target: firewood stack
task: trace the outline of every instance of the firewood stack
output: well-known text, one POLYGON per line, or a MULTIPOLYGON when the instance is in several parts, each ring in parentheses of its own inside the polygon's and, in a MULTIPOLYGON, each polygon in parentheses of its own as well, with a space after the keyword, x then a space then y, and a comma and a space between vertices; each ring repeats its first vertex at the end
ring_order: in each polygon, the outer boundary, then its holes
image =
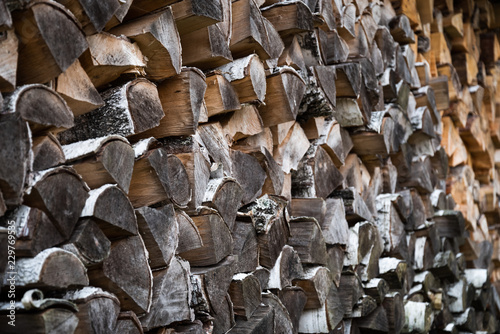
POLYGON ((482 0, 136 0, 0 0, 0 308, 2 333, 446 333, 497 333, 500 329, 500 115, 495 114, 500 102, 500 4, 482 0), (15 327, 8 322, 15 301, 15 327))

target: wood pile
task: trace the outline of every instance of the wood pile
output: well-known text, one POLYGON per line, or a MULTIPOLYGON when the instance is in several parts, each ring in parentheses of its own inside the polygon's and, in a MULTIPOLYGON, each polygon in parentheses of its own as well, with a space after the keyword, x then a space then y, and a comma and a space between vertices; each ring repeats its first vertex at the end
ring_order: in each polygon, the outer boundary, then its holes
POLYGON ((500 114, 500 3, 485 0, 25 0, 0 0, 0 333, 140 333, 498 333, 500 313, 500 114))

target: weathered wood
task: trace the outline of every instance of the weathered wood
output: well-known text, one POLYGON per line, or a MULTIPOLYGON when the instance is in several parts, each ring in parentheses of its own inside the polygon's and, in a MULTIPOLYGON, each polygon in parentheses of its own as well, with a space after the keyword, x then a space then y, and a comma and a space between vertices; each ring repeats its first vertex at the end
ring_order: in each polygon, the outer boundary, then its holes
POLYGON ((216 264, 232 252, 233 246, 233 240, 229 228, 218 213, 212 209, 206 209, 207 212, 200 215, 191 217, 199 232, 203 243, 202 247, 193 249, 180 253, 179 256, 189 261, 192 266, 206 266, 216 264))
MULTIPOLYGON (((14 30, 6 30, 1 32, 4 36, 0 42, 0 57, 2 60, 0 63, 0 91, 6 92, 14 90, 16 84, 17 74, 18 46, 19 42, 14 30)), ((10 17, 10 12, 6 11, 9 15, 10 17)))
POLYGON ((90 269, 88 273, 92 285, 104 288, 116 295, 120 301, 120 307, 124 310, 129 310, 139 313, 148 312, 151 307, 153 290, 153 277, 148 262, 147 251, 141 236, 132 236, 112 243, 110 254, 98 267, 90 269))
POLYGON ((269 278, 266 285, 262 286, 265 289, 276 289, 281 290, 296 284, 295 280, 302 278, 304 275, 303 267, 298 254, 290 245, 285 245, 282 250, 274 265, 270 270, 269 274, 269 278))
POLYGON ((53 90, 41 84, 34 84, 30 85, 25 85, 18 88, 10 95, 5 100, 3 113, 13 113, 29 123, 33 133, 37 134, 49 131, 60 131, 64 129, 70 128, 74 125, 73 116, 68 106, 59 94, 53 90))
POLYGON ((224 19, 224 14, 221 0, 202 1, 202 0, 185 0, 172 4, 172 10, 176 25, 181 35, 203 28, 221 21, 224 19))
POLYGON ((152 269, 168 266, 177 248, 179 234, 179 230, 173 205, 169 204, 158 210, 147 207, 143 207, 135 210, 139 232, 144 242, 149 254, 149 264, 152 269))
POLYGON ((145 70, 148 77, 153 80, 161 80, 180 73, 181 69, 181 45, 179 35, 174 20, 174 15, 169 7, 161 11, 153 14, 144 16, 131 22, 128 22, 109 31, 117 36, 124 35, 136 42, 142 52, 143 56, 147 57, 147 66, 145 70))
POLYGON ((75 124, 72 128, 60 133, 58 138, 62 144, 68 144, 78 141, 96 138, 109 135, 119 135, 127 137, 144 132, 159 125, 162 118, 164 118, 164 114, 160 98, 156 86, 151 82, 145 79, 136 79, 121 86, 116 87, 106 91, 102 96, 105 102, 104 106, 75 118, 75 124))
POLYGON ((176 156, 172 154, 168 154, 164 148, 160 148, 147 152, 135 162, 129 193, 129 197, 131 202, 134 207, 140 207, 155 204, 167 200, 179 207, 186 207, 191 198, 191 190, 189 178, 185 167, 180 159, 176 156))
POLYGON ((298 253, 302 263, 309 264, 326 265, 326 244, 321 231, 321 228, 318 223, 314 218, 306 217, 298 217, 290 219, 290 233, 291 235, 288 242, 298 253))
POLYGON ((120 310, 120 304, 118 299, 114 295, 99 288, 89 287, 82 288, 84 289, 67 292, 64 298, 73 302, 78 306, 78 325, 74 333, 85 333, 92 332, 96 333, 103 332, 107 332, 112 333, 116 326, 118 317, 120 310))
POLYGON ((36 173, 32 180, 24 198, 26 205, 37 208, 45 212, 54 224, 63 237, 68 238, 72 232, 88 197, 88 188, 78 175, 72 168, 64 167, 59 167, 36 173))
POLYGON ((81 213, 80 217, 93 220, 100 228, 108 238, 112 239, 137 235, 138 231, 136 216, 129 200, 124 192, 114 185, 105 185, 89 192, 89 196, 81 213))
POLYGON ((242 193, 242 203, 247 204, 251 202, 256 198, 261 195, 263 186, 266 178, 266 173, 256 158, 248 154, 235 150, 231 150, 232 172, 233 176, 241 187, 242 193))
MULTIPOLYGON (((16 286, 20 288, 41 288, 61 290, 73 287, 82 287, 89 284, 89 280, 85 268, 77 256, 67 251, 57 248, 48 248, 37 255, 33 258, 28 258, 20 259, 16 262, 15 269, 17 272, 16 286)), ((3 286, 10 285, 10 275, 6 275, 2 283, 3 286)), ((14 270, 10 267, 9 270, 14 270)))
POLYGON ((243 274, 242 273, 234 275, 229 289, 229 293, 233 306, 235 315, 241 316, 247 321, 260 304, 262 300, 260 283, 256 277, 251 274, 243 274))
POLYGON ((87 73, 94 86, 99 89, 104 88, 110 83, 117 79, 123 74, 143 74, 146 66, 146 60, 143 55, 137 44, 133 43, 126 37, 118 37, 108 33, 104 32, 87 37, 89 46, 88 50, 84 52, 80 59, 81 64, 87 73))
POLYGON ((134 151, 126 139, 120 136, 113 135, 70 144, 62 146, 62 150, 67 163, 71 163, 73 167, 87 184, 91 188, 95 189, 107 184, 116 183, 124 192, 128 192, 133 170, 134 156, 134 151))
POLYGON ((95 265, 102 262, 109 256, 111 243, 109 240, 99 228, 97 224, 90 219, 82 219, 76 227, 67 243, 62 246, 62 248, 76 255, 85 266, 88 267, 95 265))
POLYGON ((167 269, 158 270, 153 273, 152 282, 152 295, 151 308, 147 310, 147 314, 140 318, 141 324, 146 331, 161 326, 166 326, 174 322, 189 321, 195 320, 193 312, 190 308, 191 298, 190 270, 187 262, 172 256, 167 269))
POLYGON ((23 64, 44 64, 44 66, 18 66, 16 84, 45 83, 51 80, 63 72, 87 49, 88 45, 83 32, 75 17, 61 5, 55 2, 44 1, 30 3, 24 10, 15 12, 13 23, 18 34, 19 46, 18 63, 23 64), (30 29, 24 29, 25 26, 30 26, 30 29), (52 29, 55 25, 59 29, 52 29))

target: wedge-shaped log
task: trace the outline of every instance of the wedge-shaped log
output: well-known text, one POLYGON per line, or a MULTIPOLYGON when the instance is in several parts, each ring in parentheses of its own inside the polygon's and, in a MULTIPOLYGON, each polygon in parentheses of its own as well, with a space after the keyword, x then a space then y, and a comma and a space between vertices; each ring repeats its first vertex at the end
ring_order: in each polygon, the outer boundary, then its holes
POLYGON ((89 45, 88 49, 80 58, 81 65, 87 73, 94 86, 99 89, 103 88, 108 84, 117 79, 124 73, 143 75, 146 65, 146 61, 138 45, 130 42, 129 38, 123 37, 118 37, 108 33, 104 32, 87 37, 87 40, 89 45))
POLYGON ((461 211, 456 211, 440 210, 434 214, 434 220, 437 227, 438 233, 441 237, 458 238, 463 237, 465 230, 465 221, 463 215, 461 211))
POLYGON ((152 269, 167 266, 170 262, 175 254, 177 248, 179 235, 179 230, 173 205, 171 204, 165 206, 159 210, 147 207, 143 207, 135 210, 136 213, 139 230, 149 254, 149 264, 152 269))
POLYGON ((286 205, 286 201, 282 197, 269 195, 264 195, 253 203, 241 209, 242 213, 237 219, 252 222, 257 232, 259 248, 259 261, 260 265, 266 268, 272 268, 288 240, 289 234, 289 227, 284 215, 284 209, 286 205))
POLYGON ((335 113, 336 101, 336 88, 334 82, 336 75, 334 68, 325 66, 315 66, 311 68, 312 75, 307 76, 306 83, 306 89, 303 97, 300 103, 300 108, 298 112, 300 118, 307 120, 311 117, 322 116, 330 116, 335 113))
POLYGON ((147 14, 177 2, 177 0, 159 0, 161 1, 153 0, 135 0, 131 5, 123 21, 128 21, 133 19, 147 14))
POLYGON ((241 319, 237 319, 235 326, 227 333, 229 334, 237 334, 248 333, 255 334, 268 331, 273 333, 274 325, 274 312, 271 306, 261 304, 254 312, 251 317, 247 320, 241 319))
POLYGON ((320 43, 320 47, 322 51, 322 55, 324 63, 328 65, 338 63, 342 63, 346 61, 349 55, 349 48, 346 41, 342 38, 336 30, 326 32, 318 28, 319 39, 320 43))
POLYGON ((39 84, 23 85, 18 88, 4 100, 5 107, 2 113, 15 113, 30 124, 31 129, 34 134, 49 131, 60 131, 72 127, 74 123, 71 111, 66 103, 58 93, 44 85, 39 84))
POLYGON ((275 73, 267 76, 266 83, 267 90, 266 95, 265 104, 259 108, 259 112, 265 127, 268 127, 282 123, 295 120, 298 112, 301 101, 306 89, 305 82, 295 70, 291 68, 283 68, 275 73))
POLYGON ((331 158, 324 149, 316 144, 312 144, 298 165, 296 170, 292 170, 292 193, 293 197, 300 197, 311 198, 318 197, 325 198, 333 192, 343 181, 343 176, 335 166, 331 158))
POLYGON ((182 0, 184 1, 177 2, 172 5, 172 10, 176 25, 181 35, 212 25, 223 20, 224 16, 223 8, 222 4, 223 0, 212 0, 208 1, 204 0, 182 0))
POLYGON ((238 260, 236 268, 236 272, 254 272, 259 264, 259 256, 257 234, 253 225, 252 222, 236 221, 232 231, 234 242, 233 255, 238 256, 238 260))
POLYGON ((199 312, 206 312, 214 317, 214 330, 223 332, 229 330, 234 324, 234 317, 232 304, 230 299, 228 293, 232 279, 235 273, 236 263, 237 262, 234 256, 228 256, 218 264, 207 267, 192 267, 191 271, 192 275, 193 289, 197 297, 193 298, 193 303, 199 312))
POLYGON ((82 219, 76 227, 69 241, 62 246, 62 248, 76 255, 85 266, 88 267, 95 265, 102 262, 109 256, 111 243, 109 240, 100 229, 97 224, 90 219, 82 219))
POLYGON ((163 201, 168 200, 179 207, 185 207, 189 202, 191 198, 191 190, 189 178, 185 167, 180 159, 172 154, 168 154, 165 149, 161 148, 144 153, 135 163, 129 193, 129 197, 131 202, 134 207, 148 206, 163 201))
POLYGON ((252 202, 256 198, 261 195, 263 186, 266 179, 266 173, 257 159, 251 155, 235 150, 230 150, 232 165, 232 174, 241 187, 242 193, 242 203, 245 204, 252 202))
POLYGON ((232 3, 232 33, 230 45, 231 52, 236 57, 246 56, 255 51, 261 59, 278 58, 281 54, 284 48, 283 42, 278 33, 270 22, 265 18, 262 15, 254 0, 239 0, 232 3))
POLYGON ((258 102, 264 102, 266 95, 266 86, 267 88, 266 77, 264 67, 258 55, 253 54, 243 58, 241 58, 218 68, 223 76, 229 81, 235 89, 241 103, 258 102))
POLYGON ((424 333, 428 332, 433 323, 434 317, 430 303, 409 301, 405 303, 404 309, 405 317, 404 328, 408 328, 408 331, 416 333, 424 333))
POLYGON ((45 136, 40 136, 36 137, 33 141, 33 171, 39 171, 57 166, 62 164, 66 161, 65 158, 64 153, 60 144, 56 137, 50 133, 45 136))
POLYGON ((202 204, 205 206, 211 207, 217 210, 231 231, 233 229, 238 210, 242 203, 244 192, 240 184, 234 179, 226 177, 222 178, 212 179, 208 182, 202 204))
POLYGON ((102 95, 105 102, 104 106, 93 111, 79 116, 75 118, 75 126, 59 134, 59 139, 63 145, 79 141, 111 135, 119 135, 127 137, 136 134, 144 132, 159 125, 164 114, 156 85, 145 79, 136 79, 121 86, 113 88, 107 91, 102 95))
POLYGON ((104 102, 85 71, 77 59, 73 64, 57 77, 55 89, 64 99, 75 117, 76 116, 86 113, 104 105, 104 102))
POLYGON ((117 184, 124 192, 128 192, 133 170, 134 160, 134 151, 126 139, 120 136, 113 135, 109 136, 91 139, 62 146, 62 150, 66 159, 66 163, 71 163, 73 167, 87 184, 91 188, 95 189, 107 184, 117 184))
POLYGON ((338 198, 327 198, 325 204, 326 208, 324 220, 320 223, 325 241, 327 245, 339 245, 346 246, 349 242, 349 227, 347 221, 345 217, 345 212, 344 203, 342 199, 338 198))
POLYGON ((3 220, 10 221, 14 220, 16 224, 16 236, 17 238, 15 244, 16 253, 19 257, 28 256, 35 256, 43 250, 54 246, 64 241, 65 239, 60 233, 45 213, 39 209, 21 205, 0 219, 3 220))
POLYGON ((363 199, 358 192, 355 187, 349 187, 342 190, 338 190, 332 193, 331 197, 335 198, 339 198, 343 199, 345 208, 346 220, 351 224, 361 221, 367 220, 371 220, 372 215, 363 199))
POLYGON ((13 327, 7 324, 6 322, 0 326, 1 331, 7 333, 14 333, 19 331, 28 332, 49 333, 58 330, 67 333, 74 333, 78 325, 79 320, 73 308, 69 310, 63 306, 56 306, 56 307, 38 311, 25 313, 19 312, 16 316, 16 323, 18 320, 13 332, 13 327))
POLYGON ((260 283, 256 277, 251 274, 240 273, 233 276, 233 279, 229 288, 229 293, 233 306, 235 315, 241 316, 245 319, 248 320, 260 304, 262 300, 260 283))
POLYGON ((387 281, 390 288, 394 290, 402 289, 406 283, 407 269, 407 263, 403 260, 395 258, 386 257, 379 260, 379 264, 380 272, 379 277, 387 281))
POLYGON ((264 130, 262 120, 257 108, 254 104, 243 104, 239 110, 225 116, 223 120, 221 120, 221 125, 226 135, 227 136, 234 141, 237 141, 260 133, 264 130))
POLYGON ((192 266, 207 266, 216 264, 219 262, 231 253, 233 249, 233 239, 230 230, 219 214, 213 209, 206 208, 200 215, 191 217, 199 232, 203 243, 201 247, 180 253, 179 256, 189 261, 192 266))
POLYGON ((309 141, 302 128, 298 122, 295 122, 282 142, 275 147, 273 155, 277 163, 281 165, 284 172, 289 173, 293 169, 297 169, 300 162, 310 147, 309 141))
POLYGON ((268 284, 262 287, 265 289, 276 289, 281 290, 287 287, 291 287, 295 280, 302 278, 304 275, 299 255, 291 246, 285 244, 274 266, 270 270, 268 284))
MULTIPOLYGON (((40 288, 61 290, 73 287, 82 287, 89 284, 89 279, 85 268, 79 259, 73 254, 59 248, 50 248, 41 252, 33 258, 27 258, 19 259, 16 264, 17 278, 13 277, 18 288, 40 288)), ((11 276, 8 274, 4 276, 3 285, 5 286, 10 285, 11 276)))
POLYGON ((81 213, 81 218, 89 218, 96 222, 107 237, 112 240, 130 236, 137 235, 138 230, 136 217, 131 204, 125 193, 115 185, 108 184, 89 192, 89 196, 81 213))
POLYGON ((294 281, 294 284, 302 288, 305 292, 307 297, 307 301, 304 307, 306 309, 316 309, 322 307, 330 289, 330 285, 334 283, 330 278, 330 274, 328 269, 324 267, 318 266, 308 268, 305 272, 303 277, 294 281))
POLYGON ((328 333, 338 326, 342 319, 347 306, 342 304, 339 297, 339 292, 335 284, 331 284, 325 303, 321 308, 304 310, 300 318, 298 329, 299 333, 328 333))
POLYGON ((326 245, 321 228, 318 223, 314 218, 306 217, 299 217, 295 218, 292 218, 290 222, 290 232, 291 236, 288 243, 298 252, 302 263, 307 264, 325 265, 327 256, 326 245))
POLYGON ((152 300, 153 278, 151 270, 148 264, 148 254, 141 236, 132 236, 115 242, 112 244, 109 257, 99 266, 88 271, 90 281, 93 286, 101 287, 113 293, 119 298, 121 309, 126 310, 131 310, 137 313, 144 313, 150 310, 152 300))
POLYGON ((196 225, 193 221, 185 211, 179 209, 175 210, 177 222, 179 227, 178 246, 177 244, 176 255, 190 250, 199 248, 203 246, 203 244, 201 236, 196 225))
POLYGON ((0 91, 5 92, 14 90, 16 83, 17 76, 18 52, 18 46, 19 42, 14 30, 7 30, 2 33, 6 36, 0 42, 0 59, 2 59, 0 63, 0 91))
POLYGON ((147 66, 145 70, 148 77, 153 80, 161 80, 180 73, 182 64, 181 59, 181 47, 179 35, 176 27, 171 8, 167 8, 149 15, 143 16, 135 20, 119 26, 109 31, 117 36, 125 35, 138 45, 142 53, 147 59, 147 66))
POLYGON ((147 314, 140 318, 143 329, 148 330, 162 326, 166 326, 174 322, 189 321, 194 320, 194 314, 190 307, 191 297, 190 269, 188 263, 174 256, 169 263, 168 268, 153 272, 153 279, 152 283, 153 287, 151 308, 147 314))
POLYGON ((140 322, 135 313, 131 311, 124 311, 119 313, 115 328, 113 334, 125 333, 142 334, 144 333, 140 322))
POLYGON ((56 1, 63 5, 74 14, 76 18, 80 23, 84 32, 89 35, 101 32, 120 6, 120 2, 118 0, 92 1, 68 0, 60 0, 56 1))
POLYGON ((76 304, 78 308, 77 317, 78 315, 78 326, 75 331, 75 333, 91 332, 97 332, 101 331, 111 333, 113 333, 115 328, 120 310, 120 304, 118 298, 112 294, 99 288, 91 287, 86 287, 82 289, 74 291, 68 291, 64 297, 66 299, 76 304))
POLYGON ((40 83, 46 83, 65 71, 88 47, 84 34, 74 16, 61 5, 53 1, 41 1, 27 5, 25 10, 15 12, 13 23, 19 37, 19 49, 18 64, 44 64, 44 66, 18 66, 17 71, 17 84, 40 83), (25 29, 28 25, 32 29, 25 29), (52 29, 55 25, 59 29, 52 29))
POLYGON ((6 115, 0 115, 0 155, 3 157, 9 157, 9 163, 0 164, 0 189, 2 196, 3 207, 13 205, 20 205, 22 201, 22 196, 25 182, 26 182, 28 173, 31 169, 31 164, 30 157, 32 153, 31 148, 32 147, 30 129, 28 123, 19 118, 16 114, 8 114, 6 115))
POLYGON ((241 105, 236 91, 227 79, 219 72, 215 71, 207 75, 206 79, 207 87, 205 94, 205 102, 207 109, 208 117, 219 114, 241 109, 241 105))
POLYGON ((78 175, 72 168, 64 167, 60 167, 36 173, 31 181, 29 189, 26 192, 24 199, 25 204, 39 209, 45 212, 54 224, 63 237, 68 238, 71 234, 76 224, 88 197, 88 188, 78 175))
POLYGON ((270 292, 266 292, 262 294, 262 304, 272 307, 274 314, 274 319, 273 328, 275 332, 280 333, 292 333, 293 331, 292 322, 290 317, 288 311, 285 306, 276 295, 270 292))
POLYGON ((203 99, 207 87, 204 74, 199 70, 195 68, 183 68, 179 74, 162 82, 158 87, 159 100, 164 111, 164 115, 159 124, 147 131, 135 137, 136 139, 149 137, 162 138, 170 136, 177 136, 190 135, 195 133, 198 123, 203 105, 203 99))

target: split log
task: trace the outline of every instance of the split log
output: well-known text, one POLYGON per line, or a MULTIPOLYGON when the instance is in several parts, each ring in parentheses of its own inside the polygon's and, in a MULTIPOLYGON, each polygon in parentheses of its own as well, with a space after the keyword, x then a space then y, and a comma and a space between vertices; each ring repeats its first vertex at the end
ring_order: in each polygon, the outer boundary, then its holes
MULTIPOLYGON (((189 208, 193 209, 201 205, 205 195, 210 175, 210 167, 208 159, 202 152, 200 140, 193 136, 189 137, 173 137, 161 141, 162 146, 168 153, 176 155, 180 160, 184 166, 188 175, 189 180, 192 192, 191 200, 188 204, 189 208)), ((144 139, 145 144, 149 139, 144 139)))
POLYGON ((259 108, 259 112, 265 127, 268 127, 282 123, 295 120, 297 115, 302 98, 305 92, 305 82, 295 70, 291 68, 282 68, 277 72, 267 76, 266 85, 267 89, 265 103, 259 108))
POLYGON ((228 331, 234 324, 234 317, 232 303, 228 293, 227 293, 230 288, 236 265, 236 260, 234 256, 229 256, 216 265, 205 267, 191 268, 192 276, 192 282, 195 281, 197 286, 201 291, 195 291, 195 298, 199 298, 200 293, 204 294, 204 305, 199 304, 200 300, 193 300, 194 304, 199 306, 197 308, 197 313, 208 312, 214 317, 214 331, 221 332, 228 331))
POLYGON ((167 8, 153 14, 144 16, 131 22, 121 25, 110 30, 110 33, 117 35, 125 35, 137 44, 142 52, 143 56, 147 57, 147 66, 145 70, 148 77, 153 80, 161 80, 180 73, 181 69, 181 45, 179 36, 174 19, 173 9, 167 8))
POLYGON ((119 9, 120 3, 115 0, 109 0, 101 2, 90 2, 71 0, 59 0, 59 2, 74 14, 76 18, 80 23, 86 35, 91 35, 102 31, 115 12, 119 9))
POLYGON ((205 76, 201 71, 195 68, 183 68, 179 74, 162 82, 158 87, 159 100, 165 113, 163 117, 158 124, 139 135, 134 137, 135 139, 151 137, 160 138, 170 136, 181 136, 194 134, 198 125, 206 87, 205 76))
MULTIPOLYGON (((238 96, 241 103, 245 103, 256 102, 261 103, 265 100, 267 86, 264 67, 261 61, 257 55, 253 54, 251 55, 234 61, 229 64, 219 67, 218 69, 225 78, 230 81, 238 96)), ((242 0, 245 1, 249 1, 253 2, 253 0, 242 0)))
POLYGON ((102 262, 109 256, 111 243, 109 240, 99 228, 96 223, 89 219, 82 219, 76 227, 67 243, 63 244, 62 248, 76 255, 87 268, 102 262))
POLYGON ((330 274, 327 268, 318 266, 316 267, 312 267, 306 270, 302 278, 294 280, 295 284, 303 289, 307 297, 307 301, 304 307, 306 309, 314 309, 322 307, 325 301, 329 291, 330 287, 333 283, 330 278, 330 274))
POLYGON ((297 169, 302 158, 306 153, 310 146, 309 141, 299 123, 295 122, 290 129, 283 142, 276 146, 273 155, 277 163, 281 165, 284 172, 289 174, 292 169, 297 169))
POLYGON ((89 196, 81 213, 80 217, 87 219, 88 218, 95 222, 108 238, 112 240, 130 236, 137 235, 138 231, 136 216, 132 206, 125 193, 114 185, 105 185, 89 192, 89 196))
POLYGON ((98 188, 106 184, 116 183, 124 192, 128 192, 133 170, 134 158, 134 151, 126 139, 120 136, 113 135, 94 139, 90 139, 82 142, 77 142, 63 146, 62 150, 67 163, 72 163, 72 167, 76 170, 89 187, 93 189, 98 188))
POLYGON ((374 278, 364 284, 364 292, 368 295, 375 299, 378 303, 382 303, 389 292, 389 287, 387 283, 384 279, 378 278, 374 278))
POLYGON ((191 296, 190 271, 188 263, 173 256, 167 269, 160 270, 153 273, 152 282, 152 295, 151 308, 147 310, 147 314, 140 318, 143 329, 147 331, 157 327, 170 325, 172 323, 184 321, 194 321, 194 316, 193 312, 190 308, 191 296))
POLYGON ((286 201, 282 197, 264 195, 253 203, 241 209, 242 213, 237 219, 250 220, 254 226, 257 232, 257 236, 259 247, 259 263, 266 268, 272 268, 288 239, 289 235, 289 227, 284 215, 283 211, 286 205, 286 201))
POLYGON ((259 162, 255 157, 237 150, 230 150, 232 165, 232 174, 241 187, 242 193, 242 203, 247 204, 251 202, 256 198, 261 195, 263 186, 266 179, 266 174, 259 162))
POLYGON ((123 74, 143 74, 146 66, 146 61, 137 44, 131 43, 129 39, 125 37, 118 37, 108 33, 104 32, 87 37, 88 45, 88 50, 84 52, 80 59, 81 64, 95 87, 99 89, 104 88, 110 83, 117 79, 123 74))
POLYGON ((181 35, 203 28, 221 21, 224 19, 224 15, 221 0, 203 1, 191 1, 183 1, 177 2, 172 5, 172 10, 178 30, 181 35))
POLYGON ((2 157, 9 157, 9 163, 0 164, 0 190, 2 194, 2 198, 3 206, 20 205, 22 202, 22 196, 25 182, 27 181, 27 175, 31 168, 31 163, 30 158, 31 154, 31 138, 30 129, 28 123, 22 120, 14 114, 0 115, 0 153, 2 157))
POLYGON ((292 195, 295 197, 320 197, 325 198, 330 194, 341 184, 343 177, 330 158, 326 151, 320 146, 312 144, 298 165, 297 170, 292 171, 292 195))
POLYGON ((304 273, 299 255, 291 246, 285 245, 282 250, 274 265, 270 270, 267 284, 262 286, 263 289, 276 289, 281 290, 296 284, 295 280, 300 279, 304 276, 304 273))
POLYGON ((231 152, 227 141, 224 137, 224 134, 220 123, 217 122, 213 123, 208 123, 203 125, 198 128, 198 134, 201 139, 206 150, 207 150, 210 157, 215 163, 219 164, 219 168, 221 168, 223 173, 231 176, 232 170, 232 165, 231 152))
POLYGON ((18 64, 44 64, 44 66, 18 66, 16 84, 45 83, 53 79, 68 68, 87 49, 88 45, 83 32, 75 17, 61 5, 55 2, 43 1, 29 4, 24 10, 15 13, 13 22, 19 38, 19 49, 18 64), (29 25, 31 29, 24 29, 29 25), (59 29, 52 29, 55 25, 59 29))
POLYGON ((233 179, 229 178, 220 178, 216 179, 211 179, 208 183, 202 205, 211 207, 217 210, 230 230, 233 230, 237 213, 237 211, 241 205, 244 193, 240 184, 233 179))
POLYGON ((17 326, 13 327, 7 324, 7 322, 0 327, 0 329, 6 333, 11 333, 13 334, 19 331, 26 332, 48 333, 56 331, 61 331, 67 333, 74 333, 78 325, 79 320, 73 310, 69 310, 61 307, 53 308, 36 312, 24 313, 20 313, 16 315, 17 326))
POLYGON ((93 268, 88 272, 91 284, 98 287, 102 287, 116 295, 120 301, 121 309, 126 310, 130 310, 138 313, 149 312, 152 302, 153 277, 148 262, 148 258, 147 251, 140 236, 132 236, 115 242, 112 244, 109 257, 103 261, 99 267, 93 268))
POLYGON ((343 317, 346 306, 341 303, 338 290, 335 284, 332 284, 325 303, 322 307, 318 309, 304 310, 301 316, 298 329, 299 333, 328 333, 337 327, 343 317))
POLYGON ((19 259, 14 268, 9 268, 3 280, 3 286, 10 285, 10 280, 11 276, 8 271, 17 270, 17 279, 15 279, 16 286, 21 289, 24 288, 42 288, 58 290, 67 289, 73 287, 82 287, 89 284, 89 279, 85 268, 79 259, 73 254, 59 248, 48 248, 33 258, 27 258, 19 259))
POLYGON ((372 215, 363 199, 359 194, 357 190, 353 187, 347 187, 349 188, 334 191, 330 196, 333 198, 339 198, 343 200, 344 204, 346 219, 350 224, 366 220, 372 220, 372 215))
POLYGON ((208 74, 206 79, 207 87, 205 94, 205 102, 207 107, 208 117, 219 114, 241 109, 240 102, 235 89, 223 75, 216 71, 208 74))
POLYGON ((313 66, 311 69, 311 75, 305 76, 306 84, 306 90, 304 96, 301 100, 300 104, 300 108, 298 112, 299 118, 306 121, 311 117, 335 115, 336 99, 336 88, 333 82, 336 77, 336 73, 334 67, 324 66, 313 66))
POLYGON ((233 254, 238 257, 237 267, 236 272, 245 273, 255 271, 259 263, 259 258, 257 234, 253 225, 251 222, 236 221, 232 230, 232 234, 234 242, 233 254))
POLYGON ((41 84, 34 84, 21 86, 5 99, 3 113, 13 113, 29 123, 32 131, 34 135, 50 131, 60 131, 64 129, 70 128, 74 125, 73 116, 67 104, 57 92, 41 84))
MULTIPOLYGON (((56 246, 66 240, 60 233, 45 213, 39 209, 27 207, 23 205, 10 212, 0 219, 1 220, 6 222, 14 220, 16 225, 16 241, 15 243, 16 255, 20 257, 27 256, 35 256, 45 249, 56 246)), ((8 226, 5 222, 4 226, 8 226)))
POLYGON ((33 141, 33 171, 37 172, 46 169, 52 168, 62 164, 66 161, 63 150, 56 137, 51 133, 46 136, 42 136, 36 137, 33 141))
POLYGON ((192 219, 183 210, 177 209, 175 212, 178 225, 179 229, 178 243, 176 253, 177 254, 190 250, 202 247, 203 245, 202 239, 198 230, 198 229, 192 219))
POLYGON ((241 316, 247 321, 260 304, 262 300, 260 283, 256 277, 251 274, 245 274, 241 273, 234 276, 229 289, 229 294, 233 303, 233 306, 235 315, 241 316))
POLYGON ((293 331, 292 322, 288 312, 285 306, 275 294, 268 292, 262 294, 263 299, 262 301, 264 305, 267 305, 272 307, 274 314, 274 319, 273 328, 274 332, 279 333, 292 333, 293 331))
POLYGON ((229 330, 228 334, 235 334, 246 333, 253 334, 262 333, 273 332, 274 324, 274 314, 273 310, 271 306, 264 305, 260 305, 255 311, 252 315, 248 321, 244 320, 237 320, 235 326, 229 330))
POLYGON ((75 125, 70 129, 60 133, 58 138, 64 145, 79 141, 111 135, 119 135, 127 137, 146 131, 159 125, 164 114, 156 86, 146 79, 136 79, 118 87, 106 91, 102 96, 105 102, 104 106, 75 118, 75 125))
POLYGON ((324 219, 321 225, 322 231, 325 241, 327 245, 339 245, 346 246, 349 242, 349 229, 347 221, 345 217, 345 213, 344 204, 342 199, 328 198, 326 201, 326 210, 324 219))
POLYGON ((118 317, 120 310, 120 304, 118 298, 109 292, 106 292, 99 288, 89 287, 82 288, 84 289, 74 291, 70 291, 65 294, 64 298, 73 302, 78 306, 78 310, 77 314, 78 318, 78 325, 74 333, 95 333, 104 332, 113 333, 116 326, 118 317))
POLYGON ((185 207, 191 199, 191 189, 188 175, 186 169, 179 158, 172 154, 168 154, 164 148, 161 148, 146 152, 135 162, 129 193, 130 201, 135 208, 139 207, 146 206, 168 200, 179 207, 185 207))
POLYGON ((358 318, 355 322, 357 326, 360 330, 375 333, 385 333, 389 332, 389 325, 387 316, 387 312, 385 310, 382 306, 378 306, 373 312, 364 317, 358 318))
POLYGON ((104 102, 94 86, 92 82, 78 60, 76 61, 56 78, 56 90, 65 100, 74 116, 77 116, 88 112, 102 106, 104 102))
POLYGON ((380 273, 379 277, 387 281, 390 288, 394 290, 402 289, 405 285, 407 264, 405 261, 394 258, 390 258, 381 258, 379 261, 380 273))
POLYGON ((283 42, 278 33, 273 26, 261 13, 254 0, 239 0, 232 3, 232 33, 230 47, 233 56, 238 57, 246 56, 255 51, 261 59, 278 58, 281 54, 284 48, 283 42))
POLYGON ((438 230, 438 234, 442 237, 446 237, 453 238, 457 237, 459 238, 463 236, 465 229, 465 223, 463 215, 460 211, 451 211, 443 210, 435 213, 434 216, 434 220, 436 224, 438 230))
POLYGON ((326 244, 321 231, 321 228, 318 223, 314 218, 306 217, 298 217, 290 219, 290 233, 291 235, 288 242, 289 245, 295 248, 299 255, 302 263, 307 264, 326 265, 326 244))
POLYGON ((149 264, 152 269, 168 266, 174 256, 177 248, 179 235, 179 228, 177 222, 173 205, 169 204, 158 210, 147 207, 143 207, 135 210, 140 234, 144 242, 149 254, 149 264))
POLYGON ((447 251, 438 253, 434 259, 433 266, 430 270, 435 277, 441 278, 445 278, 451 281, 455 281, 458 277, 459 273, 455 255, 452 251, 448 250, 447 251))
POLYGON ((130 7, 125 17, 124 21, 128 21, 159 9, 170 5, 176 2, 176 0, 163 0, 159 1, 151 0, 135 0, 130 7))
POLYGON ((64 238, 68 238, 71 234, 85 205, 85 202, 88 197, 88 188, 78 175, 72 168, 64 167, 53 168, 42 172, 38 172, 33 178, 24 198, 26 205, 37 208, 45 212, 52 221, 58 230, 64 238))
POLYGON ((264 130, 262 120, 256 106, 252 104, 242 104, 239 110, 234 111, 233 113, 226 116, 221 121, 221 125, 226 135, 230 140, 237 141, 251 136, 260 134, 264 130))
POLYGON ((109 30, 114 27, 122 23, 131 6, 133 1, 131 0, 126 0, 122 2, 119 2, 119 6, 117 10, 116 10, 108 21, 104 29, 105 30, 109 30))
POLYGON ((189 250, 185 252, 179 253, 179 256, 189 261, 192 266, 207 266, 215 264, 219 262, 233 251, 233 239, 230 230, 219 214, 215 210, 206 208, 207 213, 202 213, 198 216, 192 216, 191 218, 196 225, 201 237, 203 246, 198 248, 189 250))

